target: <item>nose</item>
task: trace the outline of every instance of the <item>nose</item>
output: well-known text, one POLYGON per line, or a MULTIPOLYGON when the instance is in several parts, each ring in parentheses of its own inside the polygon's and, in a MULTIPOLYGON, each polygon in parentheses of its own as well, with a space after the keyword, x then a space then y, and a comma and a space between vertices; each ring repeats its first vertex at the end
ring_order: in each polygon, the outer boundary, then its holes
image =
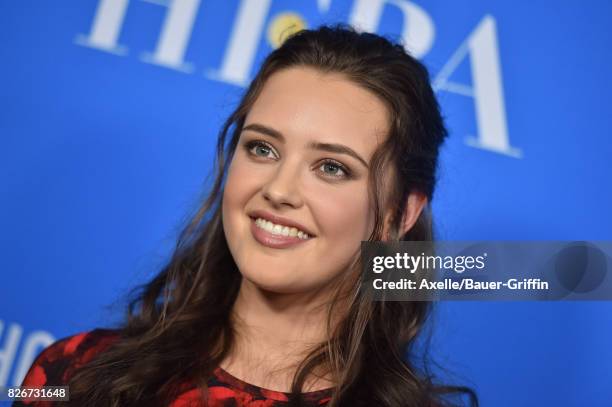
POLYGON ((286 161, 276 167, 273 173, 262 188, 263 198, 276 208, 279 208, 286 205, 295 208, 300 207, 303 203, 303 199, 300 191, 299 182, 299 171, 297 163, 292 166, 286 161))

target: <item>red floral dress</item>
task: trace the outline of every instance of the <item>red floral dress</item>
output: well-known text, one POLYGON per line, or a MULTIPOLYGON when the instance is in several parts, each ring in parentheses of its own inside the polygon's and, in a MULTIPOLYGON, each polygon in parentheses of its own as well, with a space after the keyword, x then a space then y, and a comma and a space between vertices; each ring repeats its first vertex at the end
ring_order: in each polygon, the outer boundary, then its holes
MULTIPOLYGON (((32 387, 65 385, 73 374, 75 370, 90 361, 95 355, 111 346, 119 337, 116 330, 96 329, 59 340, 43 350, 33 363, 24 380, 22 386, 32 387)), ((219 367, 214 372, 213 376, 208 382, 208 404, 197 403, 201 394, 199 389, 194 387, 182 393, 168 407, 234 407, 238 406, 259 407, 278 407, 287 405, 288 393, 269 390, 244 382, 219 367)), ((331 388, 302 394, 307 406, 325 406, 331 398, 331 388)), ((14 402, 12 407, 21 407, 25 406, 36 407, 61 406, 63 402, 24 400, 14 402)))

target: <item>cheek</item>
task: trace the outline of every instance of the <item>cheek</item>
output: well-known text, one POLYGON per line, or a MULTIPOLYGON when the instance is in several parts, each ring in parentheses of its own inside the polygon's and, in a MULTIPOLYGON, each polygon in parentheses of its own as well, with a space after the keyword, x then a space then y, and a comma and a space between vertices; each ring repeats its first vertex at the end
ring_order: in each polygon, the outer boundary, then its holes
POLYGON ((241 215, 248 200, 256 188, 254 184, 254 178, 246 176, 247 172, 244 164, 238 159, 234 159, 230 165, 223 193, 222 205, 223 223, 226 235, 229 241, 232 237, 234 232, 237 232, 236 228, 240 227, 241 215))
POLYGON ((319 250, 313 261, 312 269, 320 271, 321 277, 325 273, 325 279, 329 280, 345 272, 349 266, 359 255, 362 240, 366 240, 369 236, 369 203, 367 199, 367 186, 357 182, 353 182, 338 188, 327 188, 326 193, 317 195, 309 200, 313 215, 317 222, 322 239, 319 246, 319 250))
POLYGON ((323 194, 318 194, 311 202, 315 218, 318 220, 319 225, 325 236, 336 240, 337 243, 348 242, 359 242, 368 236, 369 218, 369 204, 367 198, 367 186, 361 183, 354 182, 337 189, 329 189, 323 194))
POLYGON ((229 209, 234 208, 240 203, 244 203, 256 188, 257 176, 253 176, 253 170, 252 166, 249 166, 242 157, 236 156, 232 161, 228 169, 228 173, 224 189, 223 202, 223 206, 229 209))

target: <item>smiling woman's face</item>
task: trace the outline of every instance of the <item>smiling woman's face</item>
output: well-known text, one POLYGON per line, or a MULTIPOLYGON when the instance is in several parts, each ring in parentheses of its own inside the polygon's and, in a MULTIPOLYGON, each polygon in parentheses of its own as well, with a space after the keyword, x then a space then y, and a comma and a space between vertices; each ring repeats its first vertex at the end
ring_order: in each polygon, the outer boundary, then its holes
POLYGON ((338 74, 320 72, 312 68, 296 67, 276 72, 268 79, 246 118, 238 144, 230 166, 223 197, 222 207, 224 232, 232 255, 244 278, 261 289, 281 293, 303 293, 324 288, 336 277, 345 271, 359 251, 361 241, 368 239, 373 227, 373 211, 368 196, 368 164, 372 155, 385 136, 388 126, 387 110, 383 102, 370 92, 338 74))

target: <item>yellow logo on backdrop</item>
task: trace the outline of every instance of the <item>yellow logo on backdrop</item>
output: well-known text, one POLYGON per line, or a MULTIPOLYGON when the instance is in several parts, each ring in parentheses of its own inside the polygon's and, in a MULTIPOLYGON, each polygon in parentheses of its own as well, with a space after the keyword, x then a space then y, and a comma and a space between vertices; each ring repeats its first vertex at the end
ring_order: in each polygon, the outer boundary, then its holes
POLYGON ((267 36, 269 44, 274 48, 278 48, 289 36, 302 30, 307 28, 306 20, 299 15, 299 14, 291 12, 286 12, 277 15, 271 22, 268 27, 267 36))

